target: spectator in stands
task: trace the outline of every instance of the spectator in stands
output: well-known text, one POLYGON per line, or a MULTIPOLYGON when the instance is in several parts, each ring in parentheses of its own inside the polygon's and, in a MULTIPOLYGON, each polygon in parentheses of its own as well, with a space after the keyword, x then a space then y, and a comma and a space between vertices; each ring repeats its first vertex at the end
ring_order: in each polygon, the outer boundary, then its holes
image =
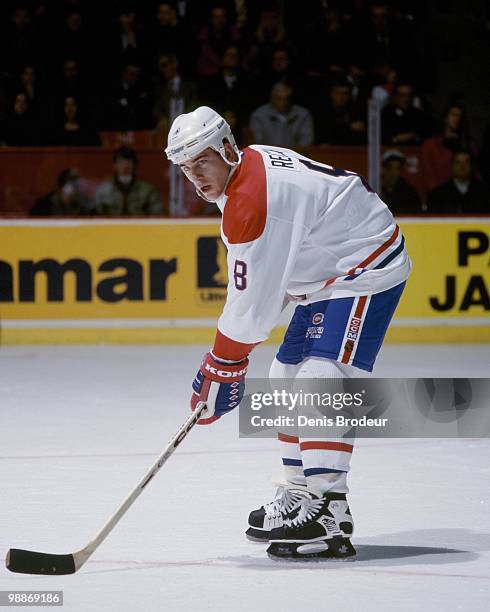
POLYGON ((229 25, 226 9, 222 6, 218 4, 212 7, 210 16, 209 23, 201 29, 197 37, 199 46, 197 65, 197 75, 202 78, 213 76, 219 73, 221 65, 221 58, 226 48, 238 43, 240 39, 240 34, 237 28, 233 25, 229 25))
MULTIPOLYGON (((262 72, 264 67, 268 65, 274 51, 280 47, 284 47, 286 43, 286 33, 279 10, 273 6, 261 7, 258 18, 258 23, 251 39, 251 43, 245 54, 244 66, 247 71, 254 74, 262 72)), ((271 87, 275 81, 269 84, 271 87)))
POLYGON ((117 13, 110 40, 108 51, 112 59, 113 63, 120 65, 121 63, 134 62, 139 63, 143 62, 147 55, 148 51, 148 44, 145 34, 138 21, 137 13, 132 5, 122 5, 117 13))
POLYGON ((296 94, 296 98, 301 97, 301 102, 308 106, 309 104, 308 92, 303 79, 301 79, 293 64, 290 52, 287 47, 280 45, 272 51, 271 55, 258 75, 259 84, 253 88, 258 103, 264 103, 269 97, 272 86, 277 83, 283 83, 292 87, 296 94))
POLYGON ((176 8, 179 20, 185 23, 186 27, 195 32, 199 32, 208 22, 213 8, 217 7, 224 8, 227 18, 228 23, 235 24, 237 17, 238 4, 242 3, 241 11, 245 10, 249 13, 250 4, 256 4, 255 0, 197 0, 180 0, 177 2, 173 1, 172 4, 176 8))
POLYGON ((104 53, 100 55, 100 60, 105 62, 106 70, 112 70, 114 65, 119 66, 130 63, 141 65, 147 59, 148 49, 145 35, 138 22, 137 15, 134 9, 131 5, 121 5, 113 19, 111 27, 106 37, 107 43, 104 49, 104 53))
POLYGON ((351 96, 351 85, 346 81, 341 81, 333 84, 329 90, 328 101, 325 107, 320 108, 315 119, 316 131, 316 142, 338 145, 356 145, 365 143, 366 139, 366 127, 365 120, 366 108, 363 109, 363 114, 356 114, 351 96))
POLYGON ((105 125, 106 129, 125 131, 151 129, 153 123, 151 113, 150 94, 142 79, 142 69, 138 63, 131 61, 123 66, 120 78, 110 93, 107 104, 105 125))
POLYGON ((430 191, 438 185, 449 180, 451 176, 452 158, 455 151, 464 149, 469 151, 472 155, 476 155, 476 145, 469 137, 464 107, 458 104, 451 104, 444 114, 442 132, 438 135, 424 141, 421 150, 421 161, 426 177, 426 186, 430 191))
POLYGON ((138 216, 163 215, 163 209, 161 197, 155 186, 138 178, 136 172, 138 161, 136 151, 127 147, 121 147, 113 154, 113 163, 114 173, 113 178, 103 183, 96 189, 95 200, 95 207, 98 214, 106 216, 138 216))
POLYGON ((310 111, 303 107, 292 103, 292 97, 293 91, 291 87, 281 83, 277 83, 271 88, 270 102, 256 109, 251 115, 250 126, 254 141, 259 144, 268 144, 280 146, 310 146, 314 140, 314 131, 312 117, 310 111))
POLYGON ((269 80, 267 91, 277 82, 282 82, 290 85, 294 81, 295 75, 292 66, 289 50, 283 46, 279 46, 272 51, 270 60, 269 73, 265 75, 269 80))
POLYGON ((363 48, 373 63, 380 60, 391 59, 393 54, 392 49, 392 45, 397 43, 393 39, 392 31, 393 21, 391 18, 390 8, 383 2, 373 2, 368 9, 368 19, 365 25, 365 30, 364 34, 365 38, 363 48))
POLYGON ((41 103, 42 97, 37 79, 36 68, 31 64, 26 64, 20 74, 20 81, 18 91, 21 91, 26 94, 30 110, 34 116, 39 116, 41 109, 41 103))
POLYGON ((179 70, 179 63, 175 54, 161 53, 158 59, 158 69, 159 73, 154 82, 154 93, 153 116, 157 128, 166 134, 168 131, 170 122, 179 114, 192 111, 200 104, 199 100, 197 83, 192 80, 182 77, 179 70))
POLYGON ((30 110, 27 96, 24 92, 20 92, 15 95, 14 100, 9 113, 0 126, 0 143, 10 146, 34 146, 39 144, 39 131, 37 123, 30 110))
POLYGON ((30 62, 35 55, 36 49, 36 41, 30 13, 25 4, 20 4, 11 11, 11 19, 4 31, 0 41, 0 71, 5 71, 12 74, 18 73, 26 63, 30 62))
POLYGON ((396 85, 392 101, 382 110, 382 136, 384 144, 413 145, 420 144, 423 140, 431 135, 432 128, 430 116, 424 111, 418 108, 414 104, 414 96, 412 84, 400 82, 396 85))
POLYGON ((150 29, 150 35, 153 39, 154 49, 160 53, 176 53, 178 50, 182 41, 180 28, 178 28, 178 19, 176 10, 169 2, 162 2, 158 4, 156 18, 156 23, 150 29))
POLYGON ((357 44, 362 51, 363 57, 367 65, 374 65, 380 63, 386 63, 394 67, 400 74, 404 74, 407 79, 415 79, 423 70, 421 51, 422 46, 417 34, 417 26, 411 18, 403 14, 402 8, 390 6, 388 2, 376 1, 369 4, 367 20, 362 20, 359 25, 360 26, 357 44))
POLYGON ((321 77, 336 76, 343 72, 344 65, 351 60, 353 44, 351 31, 341 19, 340 9, 329 4, 322 12, 320 18, 305 30, 301 42, 301 46, 305 53, 304 61, 306 72, 311 76, 321 77))
POLYGON ((391 210, 393 214, 418 214, 422 213, 422 205, 421 200, 416 190, 402 177, 402 173, 405 163, 405 157, 400 151, 394 150, 389 150, 384 153, 382 160, 381 185, 381 197, 391 210))
POLYGON ((352 110, 357 117, 365 117, 369 95, 369 89, 367 73, 366 69, 360 61, 351 61, 348 66, 346 77, 346 81, 350 86, 350 93, 352 110))
POLYGON ((224 50, 221 62, 222 66, 218 74, 203 80, 201 88, 201 98, 210 106, 214 108, 228 108, 235 109, 242 119, 249 116, 251 109, 250 100, 254 98, 254 93, 250 81, 240 68, 240 52, 237 46, 230 46, 224 50))
POLYGON ((59 99, 63 99, 69 96, 71 96, 79 100, 85 97, 85 87, 81 77, 79 64, 77 60, 73 58, 68 58, 63 61, 61 73, 57 75, 55 88, 56 92, 56 97, 59 99))
POLYGON ((72 97, 76 99, 78 104, 84 109, 84 117, 94 126, 99 126, 103 120, 104 87, 108 81, 105 76, 104 85, 99 84, 97 71, 91 68, 87 71, 81 68, 76 60, 72 58, 67 58, 63 62, 61 73, 57 78, 58 85, 52 93, 55 103, 62 101, 67 97, 72 97))
POLYGON ((371 92, 371 98, 378 100, 380 107, 383 107, 389 103, 394 93, 397 79, 397 73, 395 69, 386 62, 381 62, 374 66, 372 80, 373 78, 373 86, 371 92))
POLYGON ((63 26, 57 36, 57 41, 58 53, 64 57, 68 56, 77 60, 79 64, 87 66, 92 60, 92 56, 91 52, 93 44, 81 13, 79 9, 75 7, 69 10, 66 15, 63 26))
POLYGON ((81 146, 98 146, 100 143, 100 139, 97 133, 91 126, 88 121, 84 120, 80 113, 78 101, 73 96, 67 96, 63 102, 63 110, 60 116, 60 120, 56 119, 54 127, 47 139, 47 144, 58 146, 76 147, 81 146))
POLYGON ((261 10, 257 27, 255 33, 255 40, 259 48, 259 57, 262 58, 270 57, 274 49, 285 42, 286 38, 286 31, 279 10, 273 6, 265 6, 261 10))
POLYGON ((178 18, 177 12, 174 6, 168 2, 158 3, 155 22, 151 24, 148 30, 148 39, 152 57, 157 57, 160 55, 173 55, 177 57, 184 73, 188 75, 196 71, 193 62, 195 63, 196 49, 195 40, 181 23, 178 18), (185 40, 185 44, 181 43, 185 40))
POLYGON ((136 14, 134 10, 128 9, 122 9, 118 15, 119 33, 119 51, 121 55, 126 52, 137 51, 139 44, 136 23, 136 14))
POLYGON ((440 185, 429 193, 427 205, 429 214, 490 214, 490 194, 486 186, 474 177, 471 156, 468 151, 456 151, 453 156, 450 180, 440 185))
POLYGON ((59 174, 57 181, 57 188, 38 200, 30 212, 30 216, 79 216, 93 214, 93 204, 86 195, 81 192, 80 187, 80 178, 76 170, 67 168, 59 174))
POLYGON ((241 118, 234 109, 228 108, 221 113, 223 117, 227 122, 229 124, 237 144, 240 149, 252 143, 253 139, 250 133, 250 128, 241 119, 241 118))

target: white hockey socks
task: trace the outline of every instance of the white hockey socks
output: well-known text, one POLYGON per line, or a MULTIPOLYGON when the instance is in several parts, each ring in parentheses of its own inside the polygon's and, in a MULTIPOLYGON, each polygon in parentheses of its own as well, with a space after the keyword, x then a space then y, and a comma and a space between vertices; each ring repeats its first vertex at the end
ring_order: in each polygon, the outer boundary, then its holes
MULTIPOLYGON (((317 495, 322 496, 329 492, 342 493, 348 493, 347 476, 350 466, 350 460, 353 449, 353 440, 340 437, 325 436, 316 438, 299 438, 299 447, 303 469, 303 473, 306 479, 308 490, 317 495)), ((308 358, 301 364, 294 383, 297 388, 301 388, 301 379, 339 379, 352 377, 355 373, 356 368, 325 358, 308 358)))

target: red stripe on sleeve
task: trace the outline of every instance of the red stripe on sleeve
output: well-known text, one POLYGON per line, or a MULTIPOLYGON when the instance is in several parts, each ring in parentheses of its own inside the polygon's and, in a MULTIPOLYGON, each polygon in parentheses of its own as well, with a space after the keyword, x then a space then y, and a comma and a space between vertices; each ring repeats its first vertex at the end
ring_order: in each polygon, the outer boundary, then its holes
POLYGON ((248 344, 233 340, 221 333, 218 328, 212 351, 216 358, 233 361, 240 361, 246 358, 252 350, 258 343, 248 344))
POLYGON ((393 244, 398 236, 400 227, 396 226, 395 230, 390 238, 364 260, 354 268, 348 271, 347 275, 353 274, 357 268, 362 268, 369 264, 375 259, 383 252, 393 244))
MULTIPOLYGON (((358 268, 362 268, 369 264, 394 243, 397 238, 399 234, 399 227, 397 226, 389 239, 374 251, 364 260, 356 266, 348 271, 344 276, 348 276, 354 273, 358 268)), ((325 288, 336 281, 340 277, 335 277, 327 280, 322 288, 325 288)))

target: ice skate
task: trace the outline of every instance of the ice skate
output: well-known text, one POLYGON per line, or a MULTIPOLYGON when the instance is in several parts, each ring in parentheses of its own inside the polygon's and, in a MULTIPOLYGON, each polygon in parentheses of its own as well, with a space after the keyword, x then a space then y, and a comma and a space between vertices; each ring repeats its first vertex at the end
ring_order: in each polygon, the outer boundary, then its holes
POLYGON ((356 552, 350 541, 353 530, 353 522, 345 494, 335 493, 328 493, 322 498, 302 500, 299 505, 296 516, 286 524, 272 530, 269 537, 270 545, 266 552, 272 560, 284 560, 288 561, 311 560, 319 561, 331 559, 351 559, 355 556, 356 552))

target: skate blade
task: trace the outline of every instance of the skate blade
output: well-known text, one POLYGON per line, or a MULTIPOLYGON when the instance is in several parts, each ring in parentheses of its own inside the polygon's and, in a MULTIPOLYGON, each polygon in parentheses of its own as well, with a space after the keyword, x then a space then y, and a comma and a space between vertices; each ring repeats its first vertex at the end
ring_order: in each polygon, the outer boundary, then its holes
POLYGON ((266 551, 269 557, 274 560, 319 562, 328 561, 339 561, 354 560, 356 554, 356 550, 348 540, 339 540, 334 538, 327 541, 322 540, 303 543, 296 543, 292 542, 286 543, 282 542, 280 543, 272 542, 270 547, 266 551))
POLYGON ((292 557, 288 557, 276 556, 270 553, 267 553, 268 557, 273 561, 277 563, 283 562, 286 563, 309 563, 307 564, 316 563, 339 563, 356 562, 356 554, 349 557, 317 556, 319 555, 314 556, 292 557))

